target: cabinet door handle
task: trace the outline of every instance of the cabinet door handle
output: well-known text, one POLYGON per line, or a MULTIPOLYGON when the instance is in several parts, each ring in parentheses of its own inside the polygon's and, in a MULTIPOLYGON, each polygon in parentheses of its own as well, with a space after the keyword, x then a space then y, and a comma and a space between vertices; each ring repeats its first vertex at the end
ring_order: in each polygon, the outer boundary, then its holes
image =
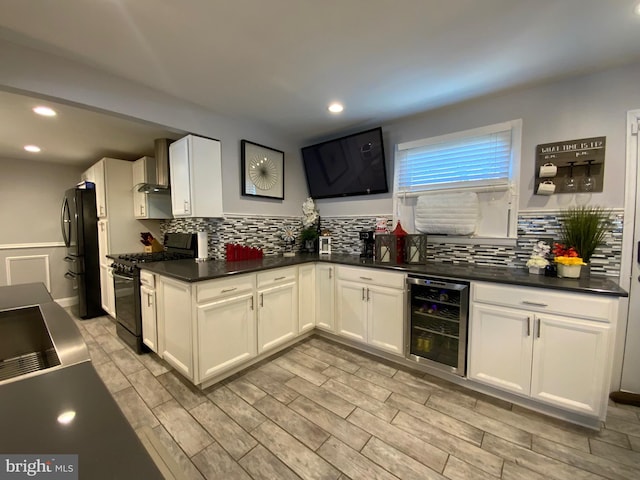
POLYGON ((221 293, 226 293, 231 292, 237 290, 237 287, 233 287, 235 288, 230 288, 221 290, 221 293))
POLYGON ((366 297, 365 294, 365 289, 363 286, 362 291, 362 300, 364 301, 366 297))
POLYGON ((329 279, 332 279, 332 270, 333 270, 331 266, 329 269, 329 279))
POLYGON ((282 276, 274 278, 274 281, 277 281, 282 280, 286 278, 286 276, 282 276))
POLYGON ((260 307, 261 307, 265 306, 263 304, 263 295, 261 292, 260 297, 260 307))
POLYGON ((252 295, 250 298, 250 310, 254 311, 254 298, 252 295))
POLYGON ((535 302, 523 300, 522 303, 526 305, 542 307, 547 307, 548 305, 548 304, 540 302, 535 302))
POLYGON ((150 307, 152 306, 152 297, 151 293, 147 293, 147 306, 150 307))
POLYGON ((366 291, 367 291, 366 297, 367 303, 370 299, 370 291, 367 287, 366 291))
POLYGON ((369 277, 360 276, 360 279, 370 281, 372 281, 372 279, 373 278, 369 277))
POLYGON ((527 336, 530 336, 531 334, 531 317, 527 317, 527 336))
POLYGON ((537 338, 540 338, 541 332, 541 321, 538 317, 537 322, 537 338))

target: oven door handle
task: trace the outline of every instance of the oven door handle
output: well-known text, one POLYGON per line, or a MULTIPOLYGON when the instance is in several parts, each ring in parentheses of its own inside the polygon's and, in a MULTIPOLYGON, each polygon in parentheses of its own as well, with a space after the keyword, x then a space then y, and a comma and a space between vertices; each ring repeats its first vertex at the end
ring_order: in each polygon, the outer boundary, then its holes
POLYGON ((114 273, 113 272, 113 276, 118 278, 130 281, 133 281, 133 276, 125 276, 120 274, 114 273))

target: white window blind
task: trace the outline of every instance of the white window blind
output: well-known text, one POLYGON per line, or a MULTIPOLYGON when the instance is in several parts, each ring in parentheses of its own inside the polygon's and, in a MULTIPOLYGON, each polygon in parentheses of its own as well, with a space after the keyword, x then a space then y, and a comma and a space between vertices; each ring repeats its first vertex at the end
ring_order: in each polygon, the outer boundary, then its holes
POLYGON ((396 165, 396 194, 417 193, 438 190, 467 188, 478 189, 484 187, 508 187, 512 174, 512 122, 500 124, 448 135, 399 144, 396 165))

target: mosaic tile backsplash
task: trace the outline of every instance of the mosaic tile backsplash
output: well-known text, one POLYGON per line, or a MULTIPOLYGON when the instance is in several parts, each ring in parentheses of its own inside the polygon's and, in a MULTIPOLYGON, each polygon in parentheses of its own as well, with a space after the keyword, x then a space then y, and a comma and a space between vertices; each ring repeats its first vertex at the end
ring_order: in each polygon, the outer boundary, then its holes
MULTIPOLYGON (((223 219, 198 218, 194 219, 174 219, 161 222, 162 233, 208 231, 209 257, 224 260, 226 243, 237 243, 263 249, 266 256, 283 254, 285 246, 281 236, 286 226, 299 234, 302 229, 301 217, 229 216, 223 219)), ((557 213, 541 214, 531 214, 523 213, 518 216, 518 238, 516 246, 507 246, 487 244, 474 245, 428 242, 427 262, 452 263, 470 263, 482 265, 517 268, 524 268, 533 246, 538 240, 558 241, 560 226, 557 213)), ((376 217, 321 217, 321 230, 331 230, 332 253, 356 254, 360 253, 359 231, 364 230, 374 230, 376 217)), ((611 218, 611 228, 605 239, 605 244, 598 248, 591 260, 591 274, 619 277, 621 260, 623 213, 612 213, 611 218)), ((299 239, 294 248, 300 249, 299 239)), ((391 219, 387 224, 391 229, 391 219)))

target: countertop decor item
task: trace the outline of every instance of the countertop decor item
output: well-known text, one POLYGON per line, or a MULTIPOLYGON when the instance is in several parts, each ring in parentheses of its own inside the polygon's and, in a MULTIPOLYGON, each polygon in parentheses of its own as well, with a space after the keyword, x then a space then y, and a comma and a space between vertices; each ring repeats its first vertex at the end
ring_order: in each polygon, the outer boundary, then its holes
POLYGON ((609 223, 610 211, 597 206, 579 206, 567 209, 560 214, 561 228, 561 243, 568 247, 573 247, 579 256, 585 263, 589 262, 596 248, 602 244, 609 228, 609 223))
POLYGON ((287 257, 291 257, 295 256, 295 251, 294 253, 293 247, 295 243, 295 233, 292 227, 285 227, 282 236, 285 245, 285 249, 283 255, 283 256, 287 257))
POLYGON ((277 199, 284 199, 284 152, 261 145, 250 142, 246 140, 241 140, 242 178, 242 195, 272 198, 277 199))
POLYGON ((319 226, 320 218, 318 210, 316 208, 313 198, 308 197, 302 205, 303 217, 302 221, 303 227, 301 234, 301 239, 303 250, 309 253, 312 253, 316 251, 316 241, 319 235, 319 226))
POLYGON ((545 241, 539 241, 533 246, 532 253, 526 264, 529 269, 529 273, 534 274, 543 274, 546 266, 550 264, 547 258, 550 252, 551 248, 545 241))
POLYGON ((581 267, 586 264, 581 257, 578 256, 578 253, 574 247, 565 247, 564 245, 556 243, 553 252, 555 256, 554 260, 557 265, 557 275, 561 278, 579 278, 580 276, 581 267))

